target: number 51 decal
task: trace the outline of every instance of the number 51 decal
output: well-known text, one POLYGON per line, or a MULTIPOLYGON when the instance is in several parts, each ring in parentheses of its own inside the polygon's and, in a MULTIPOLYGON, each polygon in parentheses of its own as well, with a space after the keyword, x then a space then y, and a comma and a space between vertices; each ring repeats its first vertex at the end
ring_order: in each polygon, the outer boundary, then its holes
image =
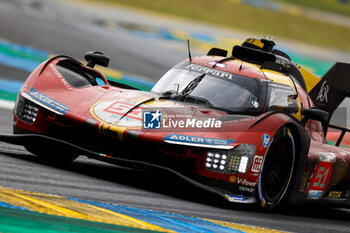
POLYGON ((331 162, 327 162, 321 161, 318 166, 316 170, 314 172, 313 177, 311 181, 311 184, 310 189, 314 190, 318 190, 323 191, 326 187, 330 179, 332 172, 332 164, 331 162))

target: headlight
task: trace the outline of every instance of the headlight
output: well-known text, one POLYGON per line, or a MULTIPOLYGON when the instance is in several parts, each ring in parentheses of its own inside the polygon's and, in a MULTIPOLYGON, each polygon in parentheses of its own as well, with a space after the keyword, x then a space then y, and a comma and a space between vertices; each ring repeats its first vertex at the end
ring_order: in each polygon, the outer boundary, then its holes
POLYGON ((40 107, 36 104, 24 98, 19 94, 19 95, 16 102, 14 110, 16 116, 21 120, 28 123, 34 123, 36 119, 39 108, 40 107))
POLYGON ((256 149, 254 145, 250 144, 240 144, 239 146, 233 149, 228 151, 216 150, 211 150, 207 151, 206 164, 206 168, 209 170, 221 173, 245 173, 250 165, 252 161, 253 156, 255 155, 256 149))

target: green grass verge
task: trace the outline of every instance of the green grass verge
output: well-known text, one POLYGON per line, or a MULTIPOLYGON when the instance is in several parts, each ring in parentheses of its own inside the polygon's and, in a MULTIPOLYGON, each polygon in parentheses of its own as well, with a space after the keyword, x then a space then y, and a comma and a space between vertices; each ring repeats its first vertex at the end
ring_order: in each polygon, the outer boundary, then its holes
POLYGON ((17 97, 17 93, 8 92, 0 90, 0 99, 4 100, 9 101, 15 102, 17 97))
POLYGON ((301 6, 312 8, 314 8, 326 11, 344 15, 346 16, 350 16, 350 2, 346 4, 347 3, 341 3, 337 0, 274 0, 280 2, 284 2, 294 4, 301 6))
POLYGON ((264 9, 249 6, 237 3, 235 0, 223 0, 219 1, 213 0, 194 0, 190 1, 186 0, 154 0, 150 1, 140 0, 102 0, 98 1, 94 0, 82 0, 126 6, 174 16, 178 16, 186 18, 210 23, 257 33, 272 35, 277 39, 282 37, 304 42, 337 49, 350 51, 350 28, 343 26, 327 23, 301 16, 295 15, 264 9))
MULTIPOLYGON (((329 140, 327 140, 327 144, 335 146, 336 144, 337 143, 329 140)), ((350 146, 346 145, 339 145, 339 147, 348 148, 350 148, 350 146)))

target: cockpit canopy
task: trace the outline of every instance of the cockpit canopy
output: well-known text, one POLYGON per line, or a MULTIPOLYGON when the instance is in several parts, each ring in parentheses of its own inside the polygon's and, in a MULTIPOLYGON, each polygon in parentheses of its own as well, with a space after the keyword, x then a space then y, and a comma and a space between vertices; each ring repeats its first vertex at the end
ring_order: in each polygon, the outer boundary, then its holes
POLYGON ((151 91, 163 95, 171 99, 196 104, 203 104, 209 107, 225 111, 229 113, 237 113, 253 115, 258 115, 267 111, 284 111, 292 115, 298 111, 298 106, 296 100, 297 95, 290 86, 271 82, 268 80, 251 78, 191 63, 185 61, 180 63, 168 71, 157 83, 151 91))

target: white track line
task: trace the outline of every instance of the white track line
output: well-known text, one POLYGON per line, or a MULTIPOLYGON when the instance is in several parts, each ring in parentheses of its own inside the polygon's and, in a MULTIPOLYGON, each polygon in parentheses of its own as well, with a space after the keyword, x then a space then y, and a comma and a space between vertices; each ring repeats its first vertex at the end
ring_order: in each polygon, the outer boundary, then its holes
POLYGON ((15 102, 3 100, 0 99, 0 109, 13 110, 15 102))

